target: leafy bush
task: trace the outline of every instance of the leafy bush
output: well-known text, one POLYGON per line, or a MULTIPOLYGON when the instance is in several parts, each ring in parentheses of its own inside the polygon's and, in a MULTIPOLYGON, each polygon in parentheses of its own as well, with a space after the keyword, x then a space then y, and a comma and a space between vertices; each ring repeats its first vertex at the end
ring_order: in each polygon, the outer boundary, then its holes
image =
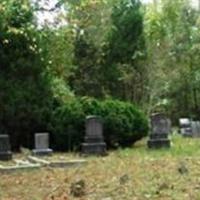
POLYGON ((78 147, 83 138, 84 130, 84 121, 85 115, 83 111, 82 106, 79 101, 73 100, 75 101, 65 103, 65 105, 61 106, 54 110, 53 115, 52 121, 49 125, 49 129, 52 134, 52 145, 53 149, 58 150, 63 150, 61 151, 67 150, 71 150, 78 147))
POLYGON ((114 147, 117 145, 124 146, 128 146, 132 144, 136 141, 147 135, 148 129, 147 120, 143 114, 132 104, 119 101, 115 100, 107 100, 101 101, 94 99, 85 97, 80 99, 76 99, 71 102, 69 102, 55 110, 53 114, 53 122, 50 126, 50 129, 53 134, 53 148, 58 150, 62 150, 71 149, 75 150, 79 148, 81 143, 83 140, 85 132, 85 119, 87 115, 98 115, 102 117, 104 125, 104 135, 106 143, 110 147, 114 147))
POLYGON ((120 101, 106 100, 102 102, 102 116, 104 120, 104 129, 105 139, 107 143, 111 146, 118 144, 121 146, 128 146, 132 144, 136 141, 147 135, 148 129, 148 125, 147 120, 143 114, 143 113, 138 110, 133 104, 129 103, 122 102, 120 101))

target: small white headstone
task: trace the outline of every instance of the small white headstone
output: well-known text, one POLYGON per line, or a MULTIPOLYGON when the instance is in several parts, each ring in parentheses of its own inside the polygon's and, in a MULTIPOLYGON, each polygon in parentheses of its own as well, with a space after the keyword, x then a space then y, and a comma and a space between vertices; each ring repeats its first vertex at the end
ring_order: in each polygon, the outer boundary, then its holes
POLYGON ((180 120, 179 118, 179 123, 181 128, 189 127, 191 124, 191 122, 189 118, 181 118, 180 120))
POLYGON ((47 133, 36 133, 35 136, 35 148, 38 149, 48 149, 49 147, 49 134, 47 133))
POLYGON ((189 118, 181 118, 180 120, 179 118, 180 132, 183 136, 187 136, 191 137, 192 136, 192 132, 191 121, 189 118))
POLYGON ((34 151, 32 151, 34 155, 49 155, 53 152, 52 149, 49 148, 49 133, 36 133, 35 136, 35 149, 32 150, 34 151))

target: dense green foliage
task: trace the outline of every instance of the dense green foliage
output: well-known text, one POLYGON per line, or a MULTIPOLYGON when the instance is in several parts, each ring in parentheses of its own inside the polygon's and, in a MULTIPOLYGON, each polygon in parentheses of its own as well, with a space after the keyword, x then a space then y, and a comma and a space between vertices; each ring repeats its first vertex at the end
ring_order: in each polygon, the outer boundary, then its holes
POLYGON ((141 81, 141 75, 144 71, 141 66, 138 66, 138 62, 143 55, 145 44, 143 34, 143 14, 141 11, 141 5, 138 1, 122 0, 116 1, 97 1, 94 3, 91 1, 80 1, 76 15, 71 16, 73 20, 75 20, 77 26, 74 47, 75 47, 74 64, 76 67, 72 75, 70 85, 77 95, 86 95, 101 98, 109 95, 116 98, 124 100, 137 101, 135 97, 135 91, 142 91, 142 87, 137 83, 141 81), (135 78, 137 75, 137 81, 135 78), (133 86, 137 84, 137 87, 133 86))
POLYGON ((1 107, 0 118, 0 132, 4 134, 11 134, 12 145, 14 149, 19 148, 20 145, 29 145, 30 139, 34 132, 42 130, 46 130, 46 122, 49 120, 53 102, 52 93, 45 63, 42 61, 40 51, 40 36, 36 29, 34 22, 33 12, 30 5, 29 1, 18 1, 10 0, 1 2, 0 5, 1 13, 4 13, 0 17, 0 41, 1 45, 0 52, 0 103, 1 107))
POLYGON ((150 84, 148 85, 150 93, 150 101, 148 107, 153 110, 158 109, 158 110, 162 109, 168 112, 175 121, 182 116, 188 116, 194 118, 199 118, 199 72, 199 65, 200 59, 199 55, 200 36, 199 38, 200 28, 199 23, 200 15, 196 8, 191 7, 191 2, 186 0, 178 0, 174 1, 164 0, 153 5, 149 5, 146 9, 145 29, 145 33, 148 49, 148 58, 146 61, 148 64, 149 78, 150 84))
POLYGON ((104 128, 104 134, 105 140, 109 147, 123 146, 127 146, 131 145, 136 141, 147 135, 148 125, 146 117, 132 104, 114 100, 109 100, 99 101, 92 98, 85 97, 83 98, 74 100, 65 104, 54 111, 51 125, 49 128, 53 134, 52 139, 54 149, 61 150, 75 150, 79 149, 80 145, 83 140, 85 132, 85 120, 86 116, 91 115, 97 115, 102 117, 104 128))

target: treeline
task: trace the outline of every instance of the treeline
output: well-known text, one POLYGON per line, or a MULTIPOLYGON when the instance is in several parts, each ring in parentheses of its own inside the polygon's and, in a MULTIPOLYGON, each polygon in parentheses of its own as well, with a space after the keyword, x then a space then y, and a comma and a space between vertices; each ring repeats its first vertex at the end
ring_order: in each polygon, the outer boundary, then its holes
POLYGON ((125 101, 133 102, 142 108, 145 113, 161 111, 167 113, 176 125, 179 117, 187 116, 193 118, 199 118, 200 84, 200 69, 199 65, 200 59, 200 17, 199 10, 192 6, 192 2, 187 0, 161 0, 147 5, 143 5, 138 1, 125 0, 125 1, 116 0, 116 1, 84 1, 84 3, 78 6, 77 12, 73 12, 72 20, 77 26, 79 31, 76 32, 74 61, 75 67, 69 83, 70 87, 76 94, 81 95, 85 94, 99 98, 103 98, 110 96, 125 101))
MULTIPOLYGON (((71 141, 68 134, 70 128, 66 124, 69 116, 58 115, 61 119, 55 117, 55 113, 66 113, 62 108, 71 112, 72 108, 67 107, 79 102, 79 97, 95 98, 102 103, 107 99, 113 101, 114 108, 110 108, 110 112, 118 106, 116 99, 124 102, 124 109, 130 104, 137 110, 134 105, 140 108, 147 116, 152 112, 162 111, 167 113, 175 123, 179 117, 187 116, 195 118, 199 118, 200 84, 200 69, 199 65, 200 57, 200 13, 192 7, 187 0, 162 0, 155 4, 142 5, 138 0, 100 0, 60 1, 60 5, 66 10, 66 15, 60 15, 60 21, 64 19, 67 23, 61 26, 50 26, 46 25, 39 28, 36 19, 36 10, 43 9, 28 0, 1 0, 0 5, 0 106, 0 132, 10 134, 14 148, 18 149, 20 145, 32 147, 33 132, 44 131, 50 131, 54 137, 59 135, 71 141)), ((127 126, 121 129, 130 134, 136 131, 137 139, 147 134, 147 128, 141 129, 140 125, 131 126, 129 120, 136 116, 144 120, 140 123, 146 127, 146 118, 141 114, 131 114, 123 110, 118 118, 127 121, 127 126)), ((71 144, 65 148, 76 148, 78 143, 74 140, 75 147, 71 144)), ((76 113, 71 117, 76 119, 76 113)), ((73 127, 82 127, 83 123, 82 124, 73 127)), ((79 115, 84 117, 83 113, 79 115)))

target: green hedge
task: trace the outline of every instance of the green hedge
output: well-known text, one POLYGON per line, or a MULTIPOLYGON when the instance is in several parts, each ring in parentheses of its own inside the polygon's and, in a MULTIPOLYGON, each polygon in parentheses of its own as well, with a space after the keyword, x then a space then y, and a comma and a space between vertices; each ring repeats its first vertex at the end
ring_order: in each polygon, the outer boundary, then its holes
POLYGON ((69 102, 55 110, 53 114, 52 122, 49 127, 49 129, 52 134, 52 140, 53 148, 57 150, 75 150, 79 149, 80 145, 83 140, 85 132, 85 119, 87 115, 98 115, 102 117, 104 125, 104 134, 105 140, 109 147, 115 147, 119 145, 124 147, 132 145, 136 141, 147 135, 148 129, 148 125, 147 120, 143 113, 138 110, 133 104, 119 101, 115 100, 107 100, 101 101, 91 98, 84 97, 84 98, 77 99, 71 102, 69 102))

